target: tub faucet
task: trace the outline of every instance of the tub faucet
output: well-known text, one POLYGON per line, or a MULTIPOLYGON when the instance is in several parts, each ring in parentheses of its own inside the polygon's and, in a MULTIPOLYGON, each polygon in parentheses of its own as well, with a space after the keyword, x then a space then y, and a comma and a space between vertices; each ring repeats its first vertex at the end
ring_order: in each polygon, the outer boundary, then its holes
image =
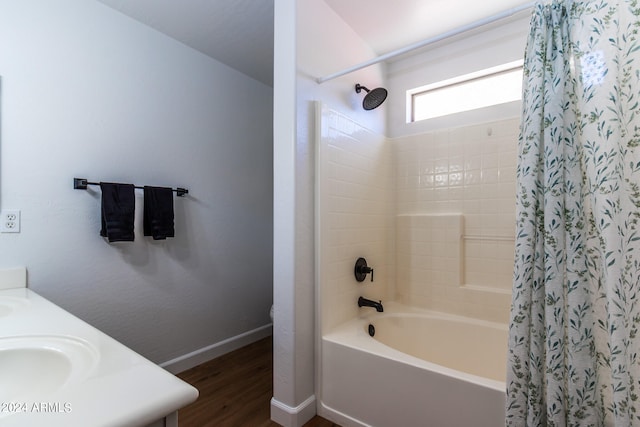
POLYGON ((358 300, 358 307, 363 307, 363 306, 375 308, 377 312, 383 312, 383 306, 380 300, 379 302, 374 301, 364 298, 361 295, 358 300))

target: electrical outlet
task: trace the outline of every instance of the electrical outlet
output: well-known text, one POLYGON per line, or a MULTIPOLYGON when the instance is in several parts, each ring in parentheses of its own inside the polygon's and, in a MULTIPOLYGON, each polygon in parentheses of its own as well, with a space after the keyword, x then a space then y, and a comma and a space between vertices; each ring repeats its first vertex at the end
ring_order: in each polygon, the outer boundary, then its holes
POLYGON ((0 233, 20 233, 20 210, 2 210, 0 213, 0 233))

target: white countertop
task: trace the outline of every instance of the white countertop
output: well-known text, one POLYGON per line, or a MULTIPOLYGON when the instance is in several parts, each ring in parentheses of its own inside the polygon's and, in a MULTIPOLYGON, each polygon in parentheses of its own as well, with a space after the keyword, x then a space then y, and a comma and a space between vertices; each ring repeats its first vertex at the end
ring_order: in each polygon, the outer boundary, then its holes
MULTIPOLYGON (((180 408, 196 400, 198 393, 196 389, 90 325, 26 288, 0 290, 0 362, 3 356, 11 359, 11 342, 23 346, 33 342, 46 347, 47 340, 79 351, 71 374, 62 374, 65 384, 53 386, 39 385, 35 379, 39 375, 32 375, 25 390, 5 390, 10 387, 0 377, 0 423, 3 427, 26 426, 65 426, 93 426, 145 426, 174 412, 180 408)), ((16 369, 9 373, 16 376, 34 374, 28 360, 21 356, 12 358, 23 370, 16 369)), ((39 364, 36 357, 33 369, 48 369, 47 366, 56 367, 56 344, 46 351, 53 354, 52 365, 39 364)), ((65 371, 66 356, 61 356, 60 371, 65 371)), ((43 371, 42 378, 48 378, 48 374, 43 371)))

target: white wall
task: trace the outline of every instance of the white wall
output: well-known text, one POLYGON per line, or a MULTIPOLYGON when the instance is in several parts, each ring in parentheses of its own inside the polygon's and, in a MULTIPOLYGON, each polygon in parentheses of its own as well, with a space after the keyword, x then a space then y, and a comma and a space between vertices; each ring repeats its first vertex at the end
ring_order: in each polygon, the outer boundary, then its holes
POLYGON ((301 424, 314 414, 313 394, 308 392, 308 388, 300 391, 297 382, 297 378, 308 379, 310 369, 307 365, 306 372, 298 370, 297 362, 309 365, 310 361, 308 350, 298 358, 297 349, 302 346, 301 353, 309 344, 303 340, 308 331, 298 325, 295 308, 300 297, 297 292, 296 273, 296 122, 296 13, 295 0, 274 0, 274 158, 274 222, 273 270, 274 292, 273 392, 270 418, 285 426, 301 424), (296 410, 302 403, 303 409, 296 410))
POLYGON ((387 138, 364 127, 344 115, 324 106, 321 113, 321 136, 319 140, 317 170, 318 187, 317 252, 319 314, 321 318, 320 333, 324 335, 340 324, 372 309, 357 307, 359 296, 374 300, 389 301, 393 296, 395 280, 395 253, 394 249, 395 213, 395 182, 393 149, 387 138), (358 282, 354 276, 355 261, 362 256, 375 271, 362 282, 358 282))
POLYGON ((412 247, 422 249, 408 256, 398 253, 396 295, 399 301, 417 306, 505 323, 508 318, 513 257, 513 234, 515 230, 515 172, 518 131, 521 103, 517 102, 407 124, 407 90, 510 62, 522 59, 529 30, 530 11, 524 11, 510 18, 439 43, 388 64, 389 105, 388 128, 396 159, 396 214, 401 215, 434 215, 453 214, 462 215, 461 233, 465 236, 460 245, 460 256, 453 270, 439 271, 440 266, 447 264, 439 259, 440 254, 429 250, 433 237, 412 247))
POLYGON ((529 30, 530 11, 524 11, 512 17, 461 35, 440 42, 399 58, 388 65, 387 82, 389 91, 388 104, 388 137, 394 137, 412 135, 440 129, 451 128, 500 120, 510 117, 520 117, 520 102, 515 102, 413 123, 407 123, 406 92, 411 89, 522 59, 524 54, 525 43, 529 30))
POLYGON ((407 218, 398 217, 397 300, 407 304, 507 324, 510 304, 514 254, 516 169, 519 119, 515 118, 477 125, 472 125, 398 138, 390 140, 395 149, 396 193, 396 213, 407 218), (448 217, 456 221, 457 229, 446 226, 448 217))
POLYGON ((22 233, 0 235, 0 267, 27 265, 29 287, 153 360, 160 363, 268 324, 272 292, 272 89, 92 0, 0 0, 0 74, 2 78, 1 207, 22 210, 22 233), (108 244, 100 236, 100 190, 81 191, 72 189, 72 177, 110 181, 189 188, 190 196, 175 199, 176 238, 155 242, 142 236, 142 192, 137 192, 136 242, 108 244))
POLYGON ((276 54, 274 92, 275 102, 274 147, 274 182, 282 187, 276 189, 274 224, 274 302, 275 306, 274 339, 274 398, 272 402, 272 418, 285 426, 302 425, 315 411, 314 395, 315 337, 315 261, 314 220, 315 134, 314 101, 320 100, 364 125, 378 131, 384 128, 384 108, 365 113, 361 108, 362 95, 355 94, 355 84, 360 83, 368 87, 376 87, 382 84, 382 69, 378 66, 320 85, 315 82, 317 78, 375 56, 353 30, 330 9, 323 0, 275 0, 275 47, 276 54), (296 67, 297 75, 296 81, 288 80, 292 67, 296 67), (295 115, 285 116, 291 108, 295 109, 295 115), (290 58, 295 58, 295 64, 290 64, 290 58))

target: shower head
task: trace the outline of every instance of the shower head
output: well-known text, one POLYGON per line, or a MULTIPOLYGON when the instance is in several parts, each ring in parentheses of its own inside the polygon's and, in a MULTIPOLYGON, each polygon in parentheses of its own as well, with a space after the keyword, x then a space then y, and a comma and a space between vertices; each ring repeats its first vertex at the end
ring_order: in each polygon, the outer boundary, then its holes
POLYGON ((380 87, 375 89, 371 90, 359 84, 356 84, 355 89, 358 94, 364 89, 367 93, 364 98, 362 105, 365 110, 371 110, 376 108, 382 104, 385 100, 388 93, 386 89, 380 87))

